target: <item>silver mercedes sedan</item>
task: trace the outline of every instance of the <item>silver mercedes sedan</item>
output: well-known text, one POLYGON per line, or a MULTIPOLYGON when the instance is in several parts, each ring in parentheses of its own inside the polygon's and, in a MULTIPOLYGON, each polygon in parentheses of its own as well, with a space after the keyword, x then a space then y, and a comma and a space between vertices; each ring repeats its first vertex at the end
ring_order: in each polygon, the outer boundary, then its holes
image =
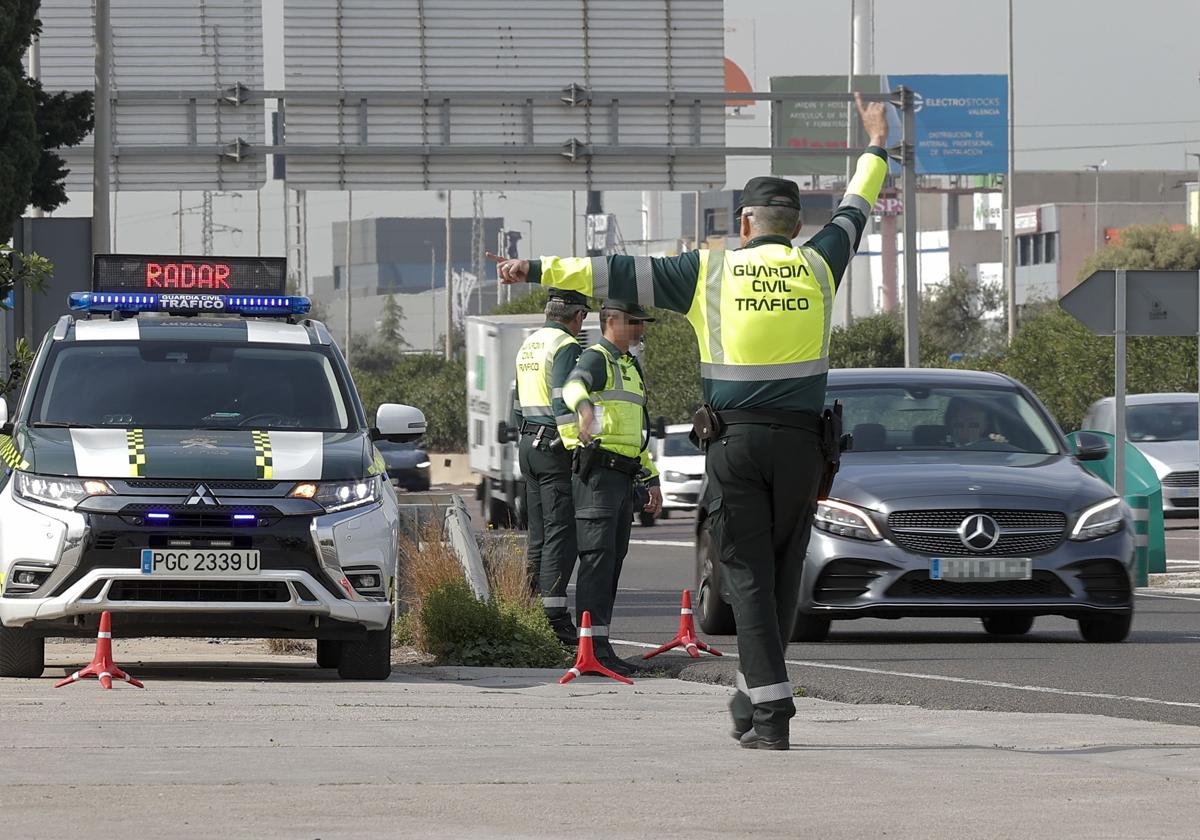
MULTIPOLYGON (((1127 637, 1132 620, 1135 553, 1131 511, 1106 483, 1092 475, 1079 462, 1107 456, 1104 438, 1083 436, 1082 448, 1074 452, 1047 411, 1023 384, 1000 374, 960 370, 878 368, 837 370, 829 375, 828 402, 840 401, 854 447, 844 457, 828 499, 818 502, 803 573, 793 641, 825 640, 832 622, 858 618, 979 617, 986 633, 1009 636, 1028 633, 1038 615, 1060 615, 1077 620, 1085 641, 1118 643, 1127 637)), ((722 593, 720 560, 704 524, 707 513, 704 494, 697 518, 697 614, 704 632, 720 635, 736 632, 731 608, 722 593)))

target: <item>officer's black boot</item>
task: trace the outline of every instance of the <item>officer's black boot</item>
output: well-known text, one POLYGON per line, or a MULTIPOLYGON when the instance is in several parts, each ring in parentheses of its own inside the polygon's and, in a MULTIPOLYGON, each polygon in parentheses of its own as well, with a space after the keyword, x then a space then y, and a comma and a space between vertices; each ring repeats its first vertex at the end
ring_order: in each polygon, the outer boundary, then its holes
POLYGON ((782 750, 790 750, 790 744, 788 735, 770 736, 760 734, 756 730, 751 729, 742 735, 739 741, 741 747, 749 749, 782 750))
POLYGON ((578 643, 578 633, 577 629, 568 613, 563 612, 553 615, 547 615, 550 626, 561 644, 568 647, 576 647, 578 643))
POLYGON ((619 657, 607 639, 596 642, 594 648, 598 661, 603 665, 619 675, 626 677, 633 677, 639 675, 642 669, 619 657))

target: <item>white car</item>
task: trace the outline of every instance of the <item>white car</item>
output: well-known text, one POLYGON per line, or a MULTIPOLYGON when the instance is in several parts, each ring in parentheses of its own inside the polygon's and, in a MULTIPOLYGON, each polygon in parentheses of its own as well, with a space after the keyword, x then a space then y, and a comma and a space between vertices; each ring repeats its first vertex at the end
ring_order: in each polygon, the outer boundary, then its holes
MULTIPOLYGON (((1165 513, 1196 513, 1200 494, 1200 443, 1197 420, 1200 401, 1196 393, 1154 393, 1127 396, 1126 423, 1127 437, 1145 456, 1155 471, 1162 485, 1163 509, 1165 513)), ((1115 433, 1115 399, 1110 397, 1096 401, 1088 410, 1082 422, 1083 429, 1115 433)))
POLYGON ((663 507, 661 518, 667 519, 672 511, 691 511, 696 509, 705 468, 705 456, 688 437, 692 429, 691 424, 667 425, 665 437, 658 440, 654 459, 660 474, 661 490, 663 498, 663 507))

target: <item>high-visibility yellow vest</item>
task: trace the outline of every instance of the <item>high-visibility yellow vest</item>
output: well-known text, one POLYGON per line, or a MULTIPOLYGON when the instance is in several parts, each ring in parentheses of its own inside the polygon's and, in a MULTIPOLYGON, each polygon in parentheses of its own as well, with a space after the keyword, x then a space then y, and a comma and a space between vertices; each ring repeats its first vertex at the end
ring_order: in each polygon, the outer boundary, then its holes
MULTIPOLYGON (((599 423, 599 433, 593 435, 603 449, 628 457, 637 458, 642 455, 648 441, 648 429, 645 422, 646 397, 644 384, 633 359, 626 355, 615 357, 602 345, 593 345, 583 352, 601 353, 606 361, 606 377, 604 383, 592 383, 590 390, 580 379, 570 379, 563 392, 568 406, 577 406, 581 399, 589 399, 593 404, 599 423)), ((577 428, 572 435, 563 434, 563 442, 569 450, 580 444, 577 428)))
POLYGON ((771 243, 748 249, 724 251, 700 250, 700 278, 687 316, 698 336, 702 377, 717 382, 757 382, 798 379, 827 373, 829 366, 829 342, 835 288, 826 261, 812 248, 771 243))
MULTIPOLYGON (((551 378, 555 355, 569 344, 578 344, 576 337, 561 329, 553 327, 543 327, 534 332, 525 340, 517 354, 516 369, 517 399, 523 418, 528 421, 545 425, 556 425, 556 418, 553 408, 554 397, 559 396, 552 387, 551 378)), ((568 423, 573 422, 573 414, 571 419, 559 418, 568 423)))

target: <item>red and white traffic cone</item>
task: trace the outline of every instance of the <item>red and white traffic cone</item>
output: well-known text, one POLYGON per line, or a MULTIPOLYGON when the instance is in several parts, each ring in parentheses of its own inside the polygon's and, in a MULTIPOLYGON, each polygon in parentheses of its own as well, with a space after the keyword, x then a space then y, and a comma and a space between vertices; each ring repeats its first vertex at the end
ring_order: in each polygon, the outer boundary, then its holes
POLYGON ((624 683, 632 685, 632 680, 620 675, 605 667, 599 662, 594 653, 592 629, 590 612, 584 611, 582 615, 580 625, 578 630, 579 642, 576 662, 558 682, 564 684, 582 675, 591 674, 608 677, 624 683))
POLYGON ((708 652, 715 656, 722 656, 721 652, 697 638, 693 617, 693 612, 691 603, 690 590, 684 589, 682 595, 681 612, 679 630, 673 640, 659 648, 642 656, 644 660, 677 647, 683 646, 692 658, 700 658, 699 650, 708 652))
POLYGON ((88 677, 97 677, 103 689, 112 689, 112 678, 123 680, 139 688, 144 688, 143 683, 129 675, 117 666, 113 660, 112 647, 111 614, 107 610, 101 614, 95 654, 90 664, 85 668, 72 674, 55 684, 55 688, 64 686, 88 677))

